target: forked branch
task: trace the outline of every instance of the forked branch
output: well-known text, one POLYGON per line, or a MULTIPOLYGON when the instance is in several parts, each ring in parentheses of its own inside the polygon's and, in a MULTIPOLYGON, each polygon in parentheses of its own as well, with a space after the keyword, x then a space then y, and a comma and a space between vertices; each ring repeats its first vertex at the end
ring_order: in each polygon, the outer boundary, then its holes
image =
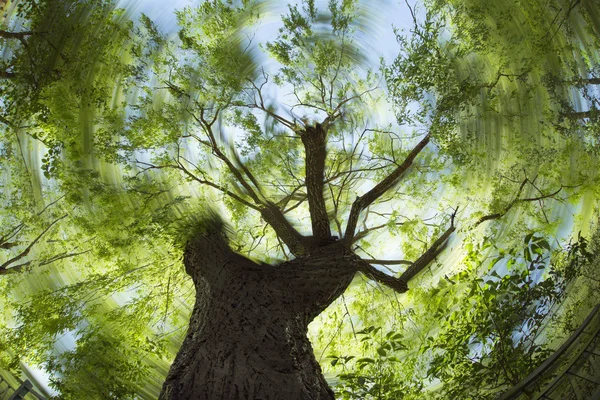
MULTIPOLYGON (((440 253, 445 247, 450 236, 456 229, 454 221, 458 208, 451 215, 451 223, 449 228, 414 262, 397 278, 376 269, 370 263, 392 265, 407 264, 406 260, 367 260, 363 259, 357 267, 358 270, 362 272, 368 277, 393 289, 400 293, 404 293, 408 289, 407 285, 415 276, 426 268, 440 253)), ((534 183, 526 177, 521 183, 514 199, 504 207, 502 211, 481 217, 470 229, 474 228, 486 221, 500 219, 516 205, 520 203, 541 201, 545 199, 554 198, 566 187, 562 185, 557 189, 546 194, 536 187, 541 195, 534 197, 520 197, 526 184, 529 183, 535 187, 534 183)))
POLYGON ((31 31, 13 32, 4 30, 0 30, 0 38, 7 39, 16 39, 21 40, 28 36, 31 36, 36 34, 36 32, 31 31))
MULTIPOLYGON (((67 252, 62 253, 52 256, 37 263, 38 266, 43 266, 48 265, 60 260, 71 258, 91 252, 91 249, 89 249, 84 251, 67 253, 67 252)), ((0 269, 0 275, 4 275, 17 273, 22 271, 24 268, 28 267, 32 264, 31 260, 19 264, 6 269, 0 269)))
POLYGON ((430 136, 428 133, 407 156, 403 162, 393 171, 374 187, 362 196, 357 197, 352 205, 344 237, 344 239, 347 243, 351 243, 354 236, 360 213, 396 184, 397 184, 403 174, 412 164, 420 152, 426 147, 430 140, 430 136))
MULTIPOLYGON (((212 153, 225 164, 234 177, 237 183, 243 187, 246 195, 250 197, 252 203, 249 202, 236 195, 227 194, 249 207, 259 211, 265 222, 272 227, 277 235, 289 248, 292 253, 296 256, 304 254, 307 246, 303 236, 287 221, 281 209, 272 202, 265 198, 258 187, 258 183, 251 173, 236 156, 235 162, 230 159, 219 146, 215 135, 213 131, 213 125, 217 119, 216 115, 211 121, 206 120, 202 109, 199 116, 192 114, 193 118, 198 122, 204 131, 208 140, 200 143, 210 147, 212 153)), ((188 171, 185 173, 190 176, 195 175, 188 171)), ((195 181, 203 180, 196 177, 195 181)), ((180 170, 182 165, 178 161, 180 170)))
POLYGON ((408 282, 415 276, 428 266, 440 253, 444 249, 448 239, 455 230, 456 229, 453 222, 452 222, 450 227, 410 266, 404 271, 400 278, 407 282, 408 282))
POLYGON ((245 199, 243 197, 212 181, 203 176, 199 176, 191 171, 178 159, 174 164, 154 165, 146 162, 136 161, 140 164, 145 166, 142 172, 152 169, 163 169, 168 168, 180 170, 191 179, 199 183, 216 189, 247 207, 259 212, 267 224, 271 226, 277 235, 288 247, 292 253, 297 256, 303 254, 306 250, 305 238, 289 223, 279 208, 273 203, 266 201, 260 201, 257 197, 252 199, 255 203, 245 199))
POLYGON ((397 278, 389 275, 375 268, 371 264, 364 260, 359 260, 356 267, 358 271, 363 273, 366 277, 382 284, 389 287, 399 293, 404 293, 408 290, 408 286, 406 281, 401 278, 397 278))
POLYGON ((454 232, 456 228, 454 224, 454 220, 458 209, 456 209, 451 216, 451 221, 450 226, 415 262, 411 262, 404 260, 361 260, 357 268, 360 272, 364 273, 367 277, 385 285, 400 293, 405 293, 408 289, 408 282, 429 265, 439 254, 444 248, 450 235, 454 232), (404 271, 400 277, 393 277, 373 267, 371 263, 385 264, 390 265, 397 264, 410 264, 410 266, 404 271))

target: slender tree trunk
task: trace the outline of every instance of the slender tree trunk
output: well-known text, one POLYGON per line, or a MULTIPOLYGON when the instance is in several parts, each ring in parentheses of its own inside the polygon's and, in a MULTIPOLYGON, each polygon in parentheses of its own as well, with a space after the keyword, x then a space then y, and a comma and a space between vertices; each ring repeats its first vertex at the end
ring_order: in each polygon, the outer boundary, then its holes
POLYGON ((192 276, 196 287, 196 300, 187 335, 164 383, 160 399, 229 400, 243 399, 258 400, 333 399, 333 393, 326 383, 307 336, 307 325, 346 289, 355 273, 351 265, 352 255, 339 244, 335 243, 317 250, 302 258, 276 266, 260 265, 231 251, 220 234, 202 235, 188 243, 184 259, 187 273, 192 276))

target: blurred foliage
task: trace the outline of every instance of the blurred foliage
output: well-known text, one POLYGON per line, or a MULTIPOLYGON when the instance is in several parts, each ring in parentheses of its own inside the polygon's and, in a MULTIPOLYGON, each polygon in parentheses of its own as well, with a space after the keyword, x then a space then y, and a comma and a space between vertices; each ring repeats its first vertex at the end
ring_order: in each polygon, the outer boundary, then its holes
POLYGON ((308 232, 303 148, 294 131, 335 114, 328 144, 325 191, 333 230, 340 236, 352 201, 397 166, 425 131, 434 141, 399 184, 361 217, 355 251, 363 257, 416 259, 448 224, 448 211, 458 206, 459 231, 444 254, 401 296, 358 277, 347 293, 313 323, 311 337, 326 372, 338 374, 336 390, 342 398, 419 398, 424 389, 441 398, 485 398, 525 376, 598 300, 598 235, 596 225, 598 189, 598 100, 600 16, 594 0, 511 1, 492 3, 482 0, 428 0, 422 5, 403 4, 399 12, 408 17, 395 32, 397 58, 382 59, 365 45, 378 40, 373 31, 384 17, 362 1, 296 2, 269 28, 277 1, 208 1, 176 11, 177 35, 169 35, 143 13, 137 17, 108 0, 22 0, 0 24, 1 32, 27 32, 19 37, 0 36, 0 205, 0 266, 8 262, 0 280, 0 368, 17 372, 21 361, 45 370, 62 398, 155 398, 184 335, 195 292, 181 265, 181 250, 187 239, 203 229, 211 208, 228 222, 230 245, 242 254, 268 263, 291 257, 258 212, 234 198, 250 199, 249 190, 238 183, 224 157, 237 168, 251 171, 255 191, 284 209, 287 217, 303 234, 308 232), (479 225, 485 215, 503 216, 479 225), (204 121, 213 124, 215 132, 206 132, 204 121))

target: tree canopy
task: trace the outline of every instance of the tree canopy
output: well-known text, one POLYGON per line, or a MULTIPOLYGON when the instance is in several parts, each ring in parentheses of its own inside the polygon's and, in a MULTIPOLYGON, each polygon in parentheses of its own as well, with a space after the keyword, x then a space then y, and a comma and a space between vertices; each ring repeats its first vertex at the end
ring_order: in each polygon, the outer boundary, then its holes
POLYGON ((309 256, 328 243, 341 243, 355 254, 358 273, 345 293, 312 322, 310 334, 316 357, 340 399, 418 399, 426 390, 431 398, 493 398, 528 375, 598 299, 598 183, 600 10, 593 0, 519 0, 494 4, 481 0, 429 0, 388 5, 396 14, 395 42, 376 45, 384 12, 358 0, 298 1, 284 7, 277 1, 208 0, 176 10, 177 34, 170 34, 156 22, 109 0, 25 0, 5 5, 8 18, 0 22, 0 93, 0 219, 0 370, 17 372, 22 363, 44 370, 59 398, 156 398, 185 333, 194 300, 194 287, 181 262, 187 242, 217 223, 234 251, 259 263, 287 268, 285 262, 309 256), (394 58, 383 57, 392 47, 394 58))

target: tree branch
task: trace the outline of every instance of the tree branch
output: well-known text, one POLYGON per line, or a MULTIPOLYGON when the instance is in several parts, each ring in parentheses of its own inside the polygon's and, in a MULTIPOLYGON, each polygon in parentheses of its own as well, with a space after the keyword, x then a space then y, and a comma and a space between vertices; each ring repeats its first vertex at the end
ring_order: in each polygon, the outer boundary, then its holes
POLYGON ((27 36, 31 36, 36 34, 36 32, 31 31, 13 32, 2 30, 0 30, 0 38, 9 39, 17 39, 21 40, 27 36))
POLYGON ((406 260, 392 260, 372 259, 362 259, 365 261, 371 264, 388 265, 412 265, 413 263, 412 261, 406 260))
POLYGON ((576 120, 589 119, 600 116, 600 112, 598 110, 594 109, 589 109, 591 110, 578 112, 574 111, 561 114, 561 116, 570 120, 576 120))
POLYGON ((402 273, 401 278, 406 282, 408 282, 430 264, 439 254, 445 247, 446 242, 449 237, 456 229, 452 221, 450 227, 432 244, 428 250, 424 253, 402 273))
POLYGON ((206 121, 204 117, 203 110, 201 110, 201 114, 199 119, 194 116, 201 125, 207 135, 212 152, 215 156, 225 163, 230 171, 239 183, 245 189, 257 206, 264 203, 259 197, 252 186, 248 182, 240 171, 219 147, 212 129, 214 123, 220 111, 215 112, 215 116, 211 122, 206 121))
POLYGON ((11 79, 16 77, 16 74, 12 72, 4 70, 0 70, 0 78, 5 79, 11 79))
MULTIPOLYGON (((289 223, 280 209, 273 203, 262 197, 264 196, 258 196, 254 189, 248 182, 240 171, 234 164, 221 150, 218 146, 216 139, 212 130, 212 124, 216 121, 216 117, 209 123, 204 118, 202 112, 198 120, 208 137, 214 154, 227 165, 230 171, 247 192, 248 196, 253 200, 260 212, 263 218, 275 231, 275 232, 288 247, 296 257, 305 253, 307 246, 307 242, 303 236, 289 223)), ((254 183, 255 181, 249 171, 246 171, 249 177, 254 183)))
POLYGON ((313 236, 319 239, 328 239, 331 235, 329 220, 323 193, 324 185, 324 174, 326 155, 326 143, 327 125, 316 124, 314 127, 307 126, 300 136, 304 145, 306 157, 305 163, 307 196, 312 227, 313 236))
POLYGON ((490 214, 482 217, 474 224, 474 228, 475 227, 486 221, 498 219, 504 216, 514 206, 519 203, 526 202, 533 202, 542 200, 548 198, 553 198, 565 187, 562 185, 553 192, 536 197, 526 198, 519 198, 519 197, 523 190, 526 183, 530 182, 528 178, 526 178, 521 184, 514 200, 509 203, 503 210, 497 213, 490 214))
POLYGON ((254 97, 254 103, 246 106, 251 108, 255 108, 259 109, 276 120, 280 123, 293 131, 296 129, 296 124, 277 114, 268 109, 265 105, 264 100, 262 93, 262 89, 265 84, 268 83, 268 76, 262 69, 262 74, 265 81, 258 87, 253 80, 247 79, 253 87, 253 89, 258 95, 259 99, 259 103, 256 102, 256 97, 254 97))
MULTIPOLYGON (((414 263, 404 260, 392 260, 362 259, 357 266, 358 270, 364 273, 367 277, 385 285, 400 293, 405 293, 408 289, 407 283, 429 265, 441 252, 445 248, 447 241, 450 236, 456 229, 454 222, 458 207, 451 216, 451 221, 450 226, 414 263), (371 263, 375 264, 390 265, 411 264, 402 274, 398 279, 388 275, 372 266, 371 263)), ((519 198, 527 182, 533 184, 528 178, 525 178, 520 185, 515 198, 500 212, 484 216, 477 221, 473 227, 475 227, 484 222, 490 220, 498 219, 502 217, 515 205, 522 202, 534 202, 549 198, 553 198, 565 187, 561 185, 557 190, 550 193, 545 194, 539 190, 542 195, 535 197, 519 198)))
POLYGON ((275 204, 282 209, 284 209, 291 200, 297 200, 302 201, 306 200, 307 195, 306 194, 301 192, 297 193, 303 186, 296 186, 292 191, 292 192, 286 195, 275 204))
POLYGON ((21 223, 13 227, 12 227, 8 233, 7 233, 2 237, 0 237, 0 248, 6 249, 14 247, 13 243, 9 243, 8 241, 12 239, 14 237, 25 227, 25 223, 21 223))
POLYGON ((10 127, 12 127, 15 125, 3 116, 1 114, 0 116, 0 123, 4 124, 10 127))
POLYGON ((253 199, 258 204, 254 204, 244 199, 240 196, 221 186, 213 182, 198 176, 193 173, 182 164, 178 159, 177 164, 155 165, 135 160, 140 164, 147 165, 146 169, 158 169, 171 168, 180 170, 191 179, 197 182, 214 188, 218 190, 246 206, 261 213, 262 218, 275 230, 278 237, 289 247, 291 252, 297 256, 304 254, 306 247, 305 239, 287 220, 280 209, 274 204, 268 201, 261 201, 257 198, 253 199))
MULTIPOLYGON (((353 243, 354 243, 362 239, 367 236, 371 233, 382 228, 388 227, 390 223, 384 223, 386 224, 382 224, 364 229, 355 234, 353 238, 353 243)), ((405 225, 404 224, 404 222, 394 222, 394 225, 399 226, 405 225)))
POLYGON ((596 77, 591 77, 593 78, 581 78, 564 81, 561 81, 560 83, 572 85, 600 85, 600 78, 596 77))
POLYGON ((377 269, 370 264, 365 260, 357 260, 357 270, 363 273, 366 277, 382 284, 391 288, 399 293, 404 293, 408 290, 408 286, 406 281, 402 278, 396 278, 389 275, 377 269))
POLYGON ((429 142, 430 136, 428 133, 408 155, 405 159, 403 163, 374 187, 362 196, 356 198, 351 208, 345 233, 344 238, 350 244, 353 238, 360 213, 371 204, 397 183, 404 172, 410 167, 417 156, 426 146, 429 142))
POLYGON ((185 173, 191 179, 197 182, 214 188, 218 190, 244 205, 250 208, 255 210, 259 210, 259 208, 253 204, 247 201, 236 194, 213 182, 199 177, 192 173, 178 160, 179 169, 185 173))
MULTIPOLYGON (((44 266, 63 259, 75 257, 92 251, 89 249, 84 251, 72 253, 64 253, 53 256, 40 262, 38 266, 44 266)), ((0 269, 0 275, 5 275, 20 272, 24 268, 32 264, 31 260, 7 269, 0 269)))
POLYGON ((360 272, 364 273, 367 277, 387 286, 400 293, 405 293, 408 289, 408 282, 430 264, 444 248, 446 242, 449 237, 455 230, 454 219, 458 209, 456 209, 451 216, 451 223, 449 228, 431 245, 429 249, 414 262, 403 260, 367 260, 363 259, 358 263, 357 268, 360 272), (402 274, 399 278, 391 276, 373 267, 371 263, 386 265, 393 265, 408 264, 410 265, 402 274))
POLYGON ((28 255, 33 246, 49 231, 51 227, 61 220, 67 217, 69 215, 65 214, 55 220, 34 239, 29 245, 29 246, 20 253, 14 257, 10 259, 0 266, 0 275, 5 273, 10 265, 18 261, 28 255))
POLYGON ((330 121, 328 122, 332 122, 336 119, 342 115, 342 107, 349 102, 360 98, 364 95, 378 89, 375 87, 366 90, 360 93, 350 97, 346 98, 340 102, 327 118, 330 121))
POLYGON ((291 253, 297 256, 304 255, 308 247, 306 238, 296 230, 285 217, 279 208, 274 204, 269 202, 261 207, 260 212, 263 218, 274 230, 277 235, 288 247, 291 253))

